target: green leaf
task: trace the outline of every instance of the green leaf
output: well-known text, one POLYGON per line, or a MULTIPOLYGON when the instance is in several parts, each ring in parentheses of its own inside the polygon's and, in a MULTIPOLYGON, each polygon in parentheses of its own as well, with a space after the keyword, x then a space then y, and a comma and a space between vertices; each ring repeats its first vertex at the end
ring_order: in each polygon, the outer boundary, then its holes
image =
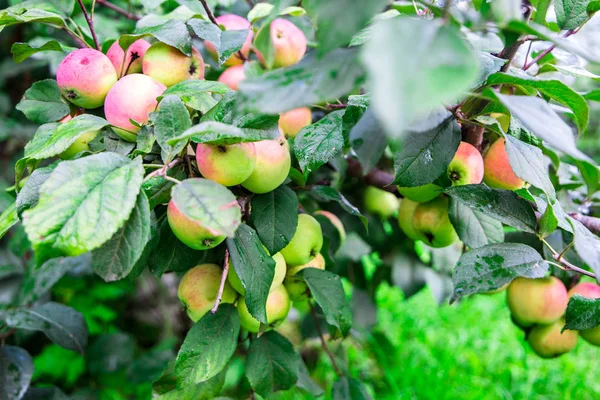
POLYGON ((302 129, 295 138, 294 145, 294 152, 296 157, 305 176, 330 161, 330 159, 342 151, 344 146, 344 140, 342 134, 342 117, 345 111, 339 110, 328 114, 317 122, 302 129))
POLYGON ((373 108, 389 135, 396 138, 401 137, 410 123, 423 117, 442 103, 448 103, 456 100, 475 83, 478 73, 478 60, 473 50, 462 38, 459 31, 453 26, 446 25, 437 20, 397 18, 379 22, 374 26, 370 39, 365 45, 362 55, 362 60, 369 72, 373 108))
POLYGON ((342 377, 333 385, 332 394, 333 400, 372 400, 372 398, 364 386, 361 382, 353 378, 342 377))
POLYGON ((175 373, 178 389, 205 381, 213 377, 223 370, 236 350, 240 326, 239 318, 236 308, 229 304, 221 304, 216 313, 208 313, 197 322, 189 331, 180 349, 176 360, 175 373))
POLYGON ((93 376, 106 376, 130 366, 134 359, 136 348, 136 343, 132 336, 119 332, 106 334, 98 336, 89 347, 86 356, 87 371, 93 376))
POLYGON ((555 0, 555 3, 554 3, 557 21, 559 28, 566 30, 575 29, 584 23, 588 18, 587 7, 591 0, 555 0))
MULTIPOLYGON (((171 198, 171 193, 172 189, 175 184, 173 181, 165 179, 163 176, 156 176, 147 180, 142 183, 142 188, 148 199, 150 209, 152 210, 159 205, 168 203, 171 198)), ((167 175, 176 179, 181 180, 185 179, 187 177, 183 169, 182 164, 173 168, 171 168, 167 171, 167 175)))
POLYGON ((124 140, 111 130, 109 130, 103 139, 104 145, 106 150, 110 152, 116 153, 124 156, 130 154, 132 150, 136 147, 135 143, 128 142, 124 140))
POLYGON ((322 388, 311 378, 310 373, 304 361, 301 358, 299 361, 298 378, 296 384, 297 387, 302 389, 312 396, 317 397, 321 396, 324 392, 322 388))
POLYGON ((576 294, 569 299, 569 300, 566 312, 566 323, 562 331, 567 329, 580 331, 594 328, 600 325, 600 299, 592 299, 576 294))
POLYGON ((476 82, 473 86, 479 86, 484 83, 488 79, 490 75, 496 73, 506 64, 507 60, 496 57, 486 52, 478 51, 477 54, 479 61, 479 76, 476 82))
POLYGON ((329 100, 334 100, 347 94, 364 82, 364 72, 362 68, 357 62, 357 49, 338 49, 319 59, 309 54, 299 63, 289 67, 272 71, 255 77, 250 77, 240 83, 239 88, 239 107, 243 109, 263 112, 269 114, 275 114, 304 106, 322 103, 329 100))
POLYGON ((72 49, 69 47, 63 47, 57 40, 51 40, 40 46, 36 46, 29 43, 15 42, 11 47, 11 52, 13 55, 13 59, 16 63, 20 63, 37 53, 47 51, 58 51, 66 53, 72 49))
MULTIPOLYGON (((226 398, 218 397, 221 392, 225 382, 226 370, 225 370, 214 377, 206 381, 179 389, 174 388, 158 397, 157 400, 208 400, 219 399, 224 400, 226 398)), ((153 388, 156 392, 160 381, 153 383, 153 388)))
POLYGON ((269 69, 273 68, 274 60, 276 51, 271 39, 271 24, 277 17, 282 9, 282 8, 290 6, 295 3, 293 0, 275 0, 265 20, 256 35, 253 43, 255 50, 262 55, 262 63, 269 69))
POLYGON ((424 185, 432 182, 442 175, 446 171, 456 152, 461 140, 461 130, 455 118, 450 117, 434 128, 424 131, 410 133, 403 145, 401 152, 395 155, 394 165, 395 173, 395 183, 402 187, 411 187, 424 185))
POLYGON ((223 31, 211 22, 199 19, 192 19, 187 22, 187 25, 191 27, 195 34, 202 39, 208 41, 213 44, 217 52, 219 66, 222 66, 232 55, 240 50, 244 44, 249 34, 249 29, 237 30, 227 30, 223 31))
POLYGON ((228 145, 245 142, 253 142, 263 140, 276 140, 280 135, 273 136, 273 130, 247 129, 247 130, 223 123, 214 121, 206 121, 195 125, 178 136, 168 141, 168 143, 175 143, 189 139, 196 143, 210 144, 215 145, 228 145))
MULTIPOLYGON (((388 139, 384 129, 372 109, 368 109, 354 126, 350 132, 350 143, 360 162, 362 173, 366 174, 374 168, 381 158, 388 144, 388 139)), ((346 119, 346 114, 344 114, 344 123, 346 119)))
POLYGON ((192 126, 192 121, 185 105, 181 99, 175 95, 166 95, 160 102, 159 108, 154 118, 154 131, 156 140, 167 157, 163 157, 163 161, 167 163, 171 161, 179 152, 181 152, 188 141, 182 140, 170 145, 169 140, 175 138, 192 126))
POLYGON ((179 96, 184 103, 189 107, 200 112, 205 113, 215 106, 218 102, 213 98, 212 94, 224 94, 230 91, 229 87, 225 84, 221 82, 191 79, 176 84, 166 89, 162 96, 175 95, 179 96))
POLYGON ((486 292, 497 289, 510 282, 515 278, 520 276, 530 278, 540 278, 544 277, 549 267, 538 252, 533 248, 521 243, 501 243, 492 244, 468 251, 461 256, 454 269, 452 278, 454 285, 454 292, 450 301, 451 303, 464 296, 473 294, 486 292))
POLYGON ((274 276, 275 270, 275 261, 265 252, 257 234, 252 228, 243 223, 238 229, 233 239, 227 238, 227 245, 230 255, 230 259, 236 273, 240 279, 245 290, 245 300, 249 313, 262 323, 267 325, 266 310, 266 302, 274 276))
POLYGON ((0 11, 0 32, 6 27, 18 24, 33 22, 41 23, 59 27, 64 27, 66 24, 61 11, 58 7, 50 2, 41 2, 34 0, 29 1, 24 1, 0 11))
POLYGON ((498 189, 493 189, 481 184, 477 185, 466 185, 456 186, 445 189, 445 193, 464 205, 491 217, 503 223, 526 232, 535 233, 537 228, 537 223, 534 211, 529 203, 521 198, 515 193, 511 191, 498 189))
POLYGON ((140 159, 132 160, 114 153, 103 153, 71 161, 65 161, 56 167, 49 178, 41 187, 39 200, 37 205, 23 213, 23 222, 29 238, 32 243, 39 261, 55 256, 64 255, 75 256, 92 250, 100 246, 113 236, 126 220, 134 206, 143 178, 144 170, 140 159))
POLYGON ((596 12, 600 11, 600 1, 598 0, 593 0, 589 2, 589 3, 586 10, 588 14, 588 15, 593 16, 596 12))
POLYGON ((579 170, 584 181, 587 187, 587 194, 590 199, 600 188, 600 168, 586 161, 582 161, 576 160, 575 164, 579 170))
POLYGON ((67 104, 61 100, 61 93, 55 80, 49 79, 35 82, 24 94, 24 98, 15 108, 24 113, 29 120, 37 124, 42 124, 57 121, 69 114, 69 108, 67 104))
POLYGON ((359 209, 352 204, 336 189, 332 187, 328 186, 320 185, 316 185, 311 189, 311 193, 318 201, 324 202, 333 201, 337 203, 341 206, 343 210, 354 216, 358 217, 366 228, 368 225, 368 221, 366 217, 362 215, 359 209))
POLYGON ((25 400, 69 400, 69 397, 56 387, 30 387, 22 399, 25 400))
POLYGON ((30 355, 22 348, 8 345, 0 346, 0 398, 8 400, 18 400, 22 398, 29 386, 32 378, 33 370, 33 363, 30 355))
POLYGON ((142 190, 138 196, 136 203, 128 219, 125 223, 115 234, 112 238, 97 249, 92 252, 92 267, 95 273, 107 282, 121 279, 127 276, 131 271, 141 256, 145 246, 150 237, 150 211, 148 199, 142 190))
POLYGON ((338 328, 344 337, 348 334, 352 325, 352 312, 350 306, 343 289, 341 281, 339 276, 331 272, 314 268, 305 268, 296 275, 302 278, 307 284, 314 299, 323 311, 327 323, 338 328))
POLYGON ((19 217, 17 211, 16 203, 14 203, 5 210, 0 215, 0 239, 15 225, 19 222, 19 217))
POLYGON ((292 239, 296 230, 298 215, 298 207, 299 203, 295 192, 287 186, 282 185, 273 191, 265 194, 255 195, 251 200, 251 223, 255 228, 261 241, 265 246, 270 254, 275 254, 285 247, 292 239))
POLYGON ((74 309, 59 303, 50 302, 30 308, 20 308, 13 310, 7 312, 5 323, 10 327, 20 329, 39 331, 43 332, 49 339, 66 349, 76 351, 83 354, 88 341, 88 329, 83 315, 74 309))
POLYGON ((299 355, 294 349, 291 343, 283 336, 275 331, 269 331, 251 342, 245 364, 246 368, 246 376, 251 386, 255 392, 265 397, 274 392, 281 390, 287 390, 294 386, 298 379, 297 373, 301 359, 299 355))
POLYGON ((544 212, 541 216, 539 222, 539 233, 542 237, 546 237, 557 229, 559 223, 558 219, 555 214, 554 208, 551 206, 549 207, 547 206, 544 212))
POLYGON ((370 105, 370 99, 369 95, 365 94, 363 95, 353 95, 349 96, 347 105, 344 111, 344 115, 342 119, 342 130, 345 143, 344 142, 345 147, 349 147, 350 132, 362 117, 370 105))
POLYGON ((495 219, 458 201, 451 199, 449 209, 449 218, 459 237, 466 245, 472 248, 476 248, 495 243, 500 243, 504 241, 504 233, 502 223, 495 219))
POLYGON ((580 257, 592 270, 596 275, 597 279, 600 283, 600 238, 591 232, 582 224, 578 221, 568 216, 568 219, 574 229, 574 247, 577 253, 580 257))
POLYGON ((154 133, 153 127, 147 125, 143 125, 136 137, 136 149, 133 154, 135 156, 142 155, 146 155, 152 152, 156 139, 154 133))
POLYGON ((192 42, 190 34, 187 27, 183 21, 172 19, 162 24, 153 26, 148 26, 137 30, 136 34, 129 34, 121 36, 119 40, 119 45, 125 50, 134 42, 139 39, 150 35, 159 41, 176 48, 186 55, 191 57, 192 51, 192 42))

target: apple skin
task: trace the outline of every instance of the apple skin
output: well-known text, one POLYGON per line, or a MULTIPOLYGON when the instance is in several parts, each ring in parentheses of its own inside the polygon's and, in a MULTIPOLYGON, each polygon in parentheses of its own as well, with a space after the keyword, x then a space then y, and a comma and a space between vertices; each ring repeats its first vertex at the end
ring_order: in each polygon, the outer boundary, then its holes
POLYGON ((205 66, 199 51, 192 47, 192 56, 188 56, 177 49, 161 42, 157 42, 150 47, 146 52, 143 59, 143 73, 169 87, 185 80, 192 79, 203 79, 205 66))
POLYGON ((398 213, 398 223, 401 230, 405 233, 407 237, 413 240, 420 240, 420 236, 418 234, 414 229, 413 224, 413 219, 414 213, 417 207, 420 203, 411 200, 407 198, 401 199, 400 207, 398 213))
POLYGON ((244 69, 244 65, 236 65, 230 67, 223 71, 221 75, 219 76, 218 81, 223 83, 233 90, 237 90, 240 83, 246 78, 244 69))
POLYGON ((341 220, 334 214, 328 211, 323 210, 319 210, 314 213, 316 215, 321 215, 327 218, 331 223, 338 231, 340 236, 340 244, 341 244, 345 241, 346 237, 346 231, 344 226, 341 220))
POLYGON ((67 160, 74 158, 78 154, 83 151, 90 151, 89 143, 96 138, 100 131, 94 131, 85 133, 78 137, 74 143, 69 146, 66 150, 59 155, 60 159, 67 160))
POLYGON ((125 59, 125 53, 119 44, 118 40, 113 43, 107 52, 107 56, 110 60, 117 73, 119 78, 127 74, 142 73, 142 60, 146 52, 151 45, 145 39, 139 39, 131 44, 127 50, 127 55, 125 59))
MULTIPOLYGON (((273 61, 273 68, 279 68, 291 66, 299 62, 306 52, 307 46, 307 40, 305 35, 296 25, 289 21, 284 19, 278 18, 271 23, 270 30, 271 41, 274 48, 275 53, 273 61)), ((259 60, 264 66, 264 59, 261 53, 256 51, 257 56, 259 60)))
POLYGON ((293 270, 292 266, 296 266, 306 264, 320 253, 323 243, 323 238, 321 226, 317 220, 308 214, 299 214, 298 219, 297 228, 293 238, 290 242, 281 252, 288 266, 288 270, 293 270))
POLYGON ((117 81, 117 74, 109 58, 99 51, 93 49, 86 48, 76 50, 69 54, 62 60, 57 69, 56 78, 58 86, 62 95, 70 102, 77 106, 84 108, 91 109, 99 107, 103 105, 110 89, 114 86, 117 81))
POLYGON ((507 289, 507 304, 515 320, 521 326, 526 327, 536 324, 552 324, 563 316, 567 308, 568 298, 567 290, 563 283, 556 277, 551 276, 549 277, 534 279, 519 277, 515 278, 510 284, 507 289))
MULTIPOLYGON (((284 285, 279 285, 276 289, 269 293, 266 304, 267 323, 270 330, 278 326, 284 321, 288 314, 291 306, 290 298, 284 285)), ((245 298, 241 297, 237 304, 237 309, 239 314, 241 326, 248 331, 254 333, 258 333, 260 326, 260 322, 251 315, 246 305, 245 298)))
POLYGON ((196 152, 196 158, 199 170, 204 177, 219 183, 225 186, 232 186, 240 184, 249 178, 254 170, 256 161, 256 152, 254 143, 239 143, 230 145, 220 145, 198 144, 196 152))
POLYGON ((297 302, 303 301, 309 298, 310 291, 303 279, 295 277, 297 273, 306 268, 314 268, 322 270, 325 270, 326 263, 324 258, 320 253, 317 256, 304 265, 295 266, 288 269, 284 282, 284 284, 292 301, 297 302))
POLYGON ((569 330, 561 331, 565 324, 565 319, 560 319, 548 325, 537 325, 532 328, 528 335, 527 340, 532 350, 539 356, 543 358, 556 358, 574 349, 577 343, 578 335, 577 331, 569 330))
MULTIPOLYGON (((239 30, 250 29, 247 37, 240 51, 246 58, 249 55, 252 43, 254 33, 252 31, 250 22, 244 18, 234 14, 225 14, 216 18, 216 21, 227 30, 239 30)), ((238 54, 234 54, 223 64, 227 67, 243 64, 243 61, 238 54)), ((205 40, 205 46, 208 53, 216 60, 218 59, 218 55, 214 46, 211 42, 205 40)))
POLYGON ((311 124, 312 122, 312 114, 311 110, 307 107, 301 107, 280 114, 279 127, 282 131, 286 137, 293 138, 296 136, 301 129, 311 124))
MULTIPOLYGON (((573 294, 578 294, 584 297, 595 299, 600 298, 600 286, 594 283, 590 282, 580 282, 569 290, 568 293, 569 299, 573 294)), ((596 346, 600 346, 600 326, 580 331, 580 336, 589 343, 596 346)))
POLYGON ((242 184, 243 187, 254 193, 261 194, 271 192, 283 183, 287 177, 291 166, 291 157, 289 151, 286 147, 287 142, 278 140, 264 140, 262 141, 254 142, 256 153, 256 160, 254 169, 248 178, 242 184))
POLYGON ((448 167, 447 172, 453 186, 472 184, 478 184, 482 182, 484 174, 484 162, 480 152, 472 145, 466 142, 461 142, 458 149, 448 167))
MULTIPOLYGON (((270 293, 282 284, 286 275, 287 266, 286 265, 285 260, 281 254, 282 253, 277 253, 271 257, 276 261, 274 277, 270 287, 270 293)), ((233 289, 243 296, 245 295, 245 289, 241 281, 234 268, 230 265, 228 276, 228 280, 233 289)))
MULTIPOLYGON (((191 320, 195 322, 204 316, 214 305, 219 290, 222 273, 222 268, 215 264, 202 264, 187 271, 181 280, 178 289, 178 296, 191 320)), ((237 300, 238 295, 229 284, 225 282, 222 298, 220 302, 233 304, 237 300)))
POLYGON ((399 208, 400 204, 399 199, 394 194, 373 186, 368 186, 364 193, 364 204, 367 212, 377 215, 382 219, 386 219, 394 215, 399 208))
POLYGON ((402 187, 398 186, 398 190, 401 195, 405 198, 407 198, 413 201, 421 203, 430 201, 437 197, 442 191, 442 187, 435 184, 431 183, 425 185, 413 187, 402 187))
POLYGON ((209 230, 202 226, 200 222, 191 218, 185 214, 178 208, 172 198, 167 207, 167 218, 172 231, 177 238, 189 247, 196 250, 205 250, 213 248, 220 244, 226 239, 226 235, 220 236, 216 236, 209 230))
POLYGON ((510 164, 509 158, 505 146, 505 138, 500 138, 491 145, 484 156, 484 176, 483 180, 489 187, 502 189, 515 190, 522 188, 525 184, 525 182, 515 174, 510 164))
POLYGON ((415 208, 412 221, 414 232, 416 232, 418 239, 421 240, 431 247, 439 248, 448 246, 457 241, 458 237, 450 220, 448 214, 448 205, 449 201, 446 196, 442 195, 435 199, 425 203, 421 203, 415 208))
POLYGON ((149 113, 155 111, 158 103, 157 98, 167 89, 164 85, 148 76, 140 74, 130 74, 120 79, 111 89, 106 97, 104 108, 105 115, 108 122, 113 126, 113 130, 122 138, 127 141, 132 142, 136 142, 137 132, 141 129, 130 122, 130 118, 141 125, 147 122, 149 117, 149 113))

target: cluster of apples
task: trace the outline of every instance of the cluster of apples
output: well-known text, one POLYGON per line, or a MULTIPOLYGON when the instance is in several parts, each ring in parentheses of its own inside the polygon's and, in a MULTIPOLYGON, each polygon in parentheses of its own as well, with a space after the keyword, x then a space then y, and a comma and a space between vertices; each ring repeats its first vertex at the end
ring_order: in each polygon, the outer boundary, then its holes
POLYGON ((564 316, 569 298, 576 294, 589 298, 600 298, 600 286, 590 282, 583 282, 579 283, 567 291, 566 287, 558 278, 551 276, 545 278, 533 279, 518 277, 511 282, 507 289, 507 302, 515 323, 523 329, 528 330, 527 341, 534 352, 544 358, 555 358, 570 351, 576 346, 579 335, 592 345, 600 346, 600 327, 579 331, 569 330, 561 331, 565 324, 564 316))

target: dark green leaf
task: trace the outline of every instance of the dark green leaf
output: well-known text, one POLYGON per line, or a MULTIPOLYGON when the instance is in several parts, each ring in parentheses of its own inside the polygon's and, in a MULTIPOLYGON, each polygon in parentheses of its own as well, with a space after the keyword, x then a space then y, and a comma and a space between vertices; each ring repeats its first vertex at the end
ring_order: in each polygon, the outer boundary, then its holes
POLYGON ((295 138, 294 145, 294 152, 296 157, 305 176, 328 162, 332 158, 343 150, 344 144, 344 140, 342 134, 342 117, 344 112, 340 110, 328 114, 323 118, 317 122, 302 129, 295 138))
POLYGON ((249 29, 239 30, 229 30, 223 31, 211 22, 199 19, 192 19, 187 22, 197 36, 204 40, 208 41, 213 44, 217 52, 219 66, 223 65, 231 56, 242 48, 249 34, 249 29))
POLYGON ((20 63, 35 54, 46 51, 59 51, 65 53, 71 48, 62 46, 57 40, 51 40, 40 46, 35 46, 29 43, 25 43, 17 42, 13 44, 11 48, 11 52, 13 55, 13 59, 16 63, 20 63))
POLYGON ((21 400, 69 400, 69 397, 56 387, 30 387, 25 395, 21 400))
POLYGON ((22 1, 4 10, 0 14, 0 31, 9 26, 24 23, 34 22, 52 25, 60 27, 64 27, 66 24, 59 7, 49 2, 42 2, 35 0, 28 1, 22 1))
POLYGON ((479 76, 474 86, 478 86, 482 84, 487 80, 489 76, 499 71, 504 64, 508 61, 494 56, 489 53, 481 51, 478 51, 477 54, 479 61, 479 76))
MULTIPOLYGON (((222 397, 218 397, 222 390, 224 384, 227 370, 225 370, 214 377, 206 381, 179 389, 174 388, 158 397, 157 400, 214 400, 223 399, 222 397)), ((153 384, 155 391, 160 381, 153 384)))
POLYGON ((343 377, 336 381, 332 390, 332 394, 333 400, 372 400, 372 398, 364 386, 361 382, 357 380, 352 378, 343 377))
POLYGON ((0 214, 0 239, 15 225, 19 222, 19 216, 18 216, 16 203, 12 203, 5 211, 0 214))
MULTIPOLYGON (((350 143, 360 162, 363 174, 365 174, 372 170, 378 163, 382 156, 388 143, 388 139, 382 126, 372 110, 368 109, 362 116, 350 132, 350 143)), ((346 120, 346 114, 344 114, 344 123, 346 120)))
POLYGON ((477 248, 488 244, 504 242, 504 233, 502 223, 499 221, 458 201, 451 199, 450 203, 449 212, 450 220, 456 231, 460 239, 468 246, 472 248, 477 248))
MULTIPOLYGON (((143 182, 142 189, 148 198, 150 210, 154 209, 157 205, 168 203, 171 198, 172 187, 175 185, 173 181, 168 180, 161 176, 155 176, 143 182)), ((176 179, 181 180, 185 179, 186 176, 182 166, 177 167, 172 168, 167 171, 167 175, 176 179)))
POLYGON ((185 105, 181 99, 175 95, 166 95, 160 102, 159 109, 154 118, 154 131, 156 140, 167 157, 163 157, 163 161, 167 163, 171 161, 187 144, 186 140, 177 141, 176 143, 169 143, 170 140, 177 137, 192 126, 192 121, 185 105))
POLYGON ((344 146, 347 147, 350 145, 350 132, 361 118, 369 106, 370 104, 370 96, 365 94, 366 95, 353 95, 349 96, 347 105, 344 111, 344 115, 342 119, 342 131, 344 139, 344 146))
POLYGON ((359 209, 349 202, 338 190, 334 188, 329 186, 318 185, 311 188, 311 194, 319 200, 323 202, 334 201, 340 205, 344 211, 359 218, 367 228, 368 224, 368 221, 366 217, 362 215, 359 209))
POLYGON ((136 347, 134 339, 129 334, 119 333, 104 334, 96 338, 88 348, 86 359, 88 370, 92 376, 97 376, 108 375, 122 369, 129 367, 134 360, 136 347))
POLYGON ((213 81, 190 79, 176 84, 166 89, 162 96, 175 95, 179 96, 186 106, 199 111, 205 113, 215 106, 218 102, 213 98, 212 94, 224 94, 230 91, 229 87, 224 83, 213 81))
POLYGON ((69 107, 61 98, 61 93, 55 80, 48 79, 36 82, 25 92, 23 100, 15 107, 20 111, 23 112, 28 119, 37 124, 42 124, 57 121, 69 114, 69 107))
POLYGON ((555 0, 554 5, 558 25, 561 29, 566 30, 575 29, 588 19, 587 7, 591 0, 555 0))
POLYGON ((143 37, 152 36, 159 41, 176 48, 186 55, 191 56, 192 50, 192 41, 187 26, 181 21, 176 19, 172 19, 160 25, 148 26, 140 29, 134 34, 123 35, 119 40, 119 44, 122 48, 126 49, 135 41, 143 37))
POLYGON ((0 398, 8 400, 17 400, 21 399, 27 390, 30 384, 33 372, 33 363, 30 355, 22 348, 14 346, 5 345, 0 347, 0 398))
POLYGON ((103 139, 105 148, 107 151, 115 153, 126 156, 126 155, 130 154, 132 150, 136 147, 136 143, 129 142, 124 140, 111 130, 109 130, 103 139))
POLYGON ((583 330, 595 328, 600 325, 600 299, 595 299, 584 297, 578 294, 576 294, 569 299, 569 301, 566 312, 566 325, 564 326, 563 331, 567 329, 574 330, 583 330))
POLYGON ((600 188, 600 168, 597 166, 589 162, 576 160, 576 164, 587 187, 587 195, 591 198, 600 188))
POLYGON ((263 140, 276 140, 280 135, 274 136, 272 130, 267 130, 251 129, 245 130, 232 125, 225 124, 220 122, 212 121, 206 121, 195 125, 176 138, 170 140, 169 143, 177 143, 189 139, 196 143, 210 144, 215 145, 227 145, 244 142, 253 142, 263 140))
POLYGON ((315 397, 321 396, 324 392, 322 388, 311 378, 310 373, 306 365, 302 359, 299 360, 298 378, 296 384, 297 387, 302 389, 311 395, 315 397))

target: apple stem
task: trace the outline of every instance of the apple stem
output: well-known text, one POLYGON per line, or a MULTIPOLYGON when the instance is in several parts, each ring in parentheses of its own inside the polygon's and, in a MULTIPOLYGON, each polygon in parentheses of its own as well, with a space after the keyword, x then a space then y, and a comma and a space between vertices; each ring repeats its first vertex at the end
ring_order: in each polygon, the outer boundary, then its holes
POLYGON ((96 50, 100 50, 100 46, 97 38, 92 19, 88 13, 84 5, 82 0, 77 0, 80 7, 89 27, 92 37, 96 50))
POLYGON ((221 302, 223 294, 224 288, 227 278, 229 267, 229 253, 226 249, 225 254, 223 271, 222 275, 219 288, 215 302, 213 308, 211 309, 211 313, 216 313, 221 302))
POLYGON ((342 377, 343 375, 337 364, 333 355, 328 347, 324 337, 316 311, 314 306, 311 301, 309 301, 310 311, 315 323, 316 329, 318 333, 322 346, 325 351, 330 359, 334 369, 338 376, 342 377))

